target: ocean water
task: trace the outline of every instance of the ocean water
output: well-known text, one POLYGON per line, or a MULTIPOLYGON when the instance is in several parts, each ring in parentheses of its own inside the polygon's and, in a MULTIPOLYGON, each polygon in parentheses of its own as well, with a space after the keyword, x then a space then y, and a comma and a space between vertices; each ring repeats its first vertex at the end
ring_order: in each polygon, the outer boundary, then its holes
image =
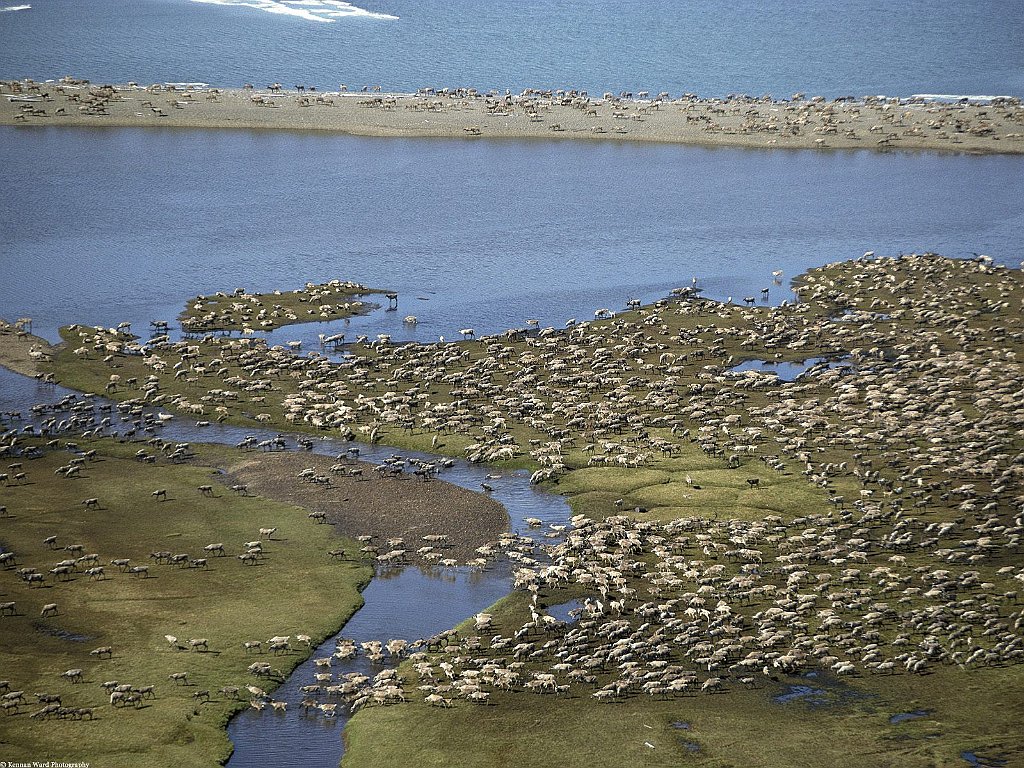
MULTIPOLYGON (((433 341, 468 326, 483 334, 523 326, 528 318, 553 327, 592 316, 597 308, 621 309, 630 297, 649 301, 696 279, 708 297, 740 299, 770 288, 769 302, 792 299, 787 280, 810 266, 858 257, 870 249, 882 254, 933 251, 960 258, 981 252, 1015 266, 1022 254, 1024 156, 726 149, 605 142, 376 139, 312 133, 180 130, 0 128, 4 172, 0 196, 0 317, 32 316, 36 332, 53 339, 62 323, 111 326, 127 319, 141 333, 152 319, 173 320, 190 297, 215 291, 287 289, 340 277, 400 292, 400 310, 351 321, 352 331, 433 341), (407 313, 421 320, 414 328, 402 325, 407 313)), ((315 325, 278 331, 289 339, 337 330, 315 325)))
POLYGON ((500 3, 459 0, 194 0, 37 0, 7 2, 0 11, 0 77, 46 79, 71 74, 97 81, 202 81, 225 87, 276 82, 331 88, 381 85, 386 90, 410 91, 424 86, 519 90, 526 87, 690 93, 712 96, 733 93, 788 95, 800 91, 832 97, 841 95, 938 93, 1024 96, 1024 4, 1015 0, 804 0, 766 4, 752 0, 640 0, 630 3, 607 0, 515 0, 500 3))

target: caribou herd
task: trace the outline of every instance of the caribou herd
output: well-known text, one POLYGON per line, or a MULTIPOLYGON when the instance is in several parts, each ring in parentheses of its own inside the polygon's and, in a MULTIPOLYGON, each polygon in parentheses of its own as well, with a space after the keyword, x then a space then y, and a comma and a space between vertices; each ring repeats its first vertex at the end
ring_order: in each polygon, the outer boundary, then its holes
MULTIPOLYGON (((258 421, 270 401, 280 407, 285 423, 303 430, 387 442, 389 437, 458 439, 469 462, 529 461, 536 469, 532 481, 555 485, 569 475, 660 470, 679 499, 651 506, 619 493, 550 533, 548 545, 512 532, 479 551, 472 564, 482 568, 501 556, 513 561, 521 605, 507 616, 477 615, 470 628, 408 644, 339 642, 334 655, 317 660, 317 682, 304 689, 303 711, 333 717, 340 703, 352 709, 417 699, 442 709, 462 700, 483 705, 508 692, 591 697, 604 702, 639 696, 662 698, 761 687, 767 679, 818 669, 838 676, 924 674, 940 668, 1016 664, 1023 660, 1020 547, 1024 523, 1024 369, 1016 357, 1024 348, 1024 282, 1019 271, 997 266, 987 257, 957 261, 932 254, 879 258, 862 259, 813 269, 794 283, 795 300, 772 307, 703 301, 692 289, 680 289, 672 299, 556 329, 531 326, 454 343, 394 345, 387 337, 350 344, 341 360, 235 337, 140 342, 114 329, 78 327, 77 355, 85 365, 132 365, 134 385, 116 391, 124 408, 154 407, 258 421), (699 485, 684 467, 694 455, 733 477, 744 512, 707 517, 684 499, 699 485), (820 501, 812 511, 767 510, 760 498, 793 477, 820 501), (731 370, 743 358, 789 359, 821 357, 792 382, 765 372, 731 370), (374 662, 405 660, 371 675, 331 673, 333 662, 361 652, 374 662), (547 611, 561 594, 582 595, 568 622, 547 611)), ((246 653, 291 653, 290 637, 246 642, 246 653)), ((398 540, 368 551, 381 563, 402 562, 409 545, 398 540)), ((264 527, 238 558, 253 564, 277 529, 264 527)), ((250 686, 252 707, 285 708, 250 686)), ((274 674, 269 662, 255 662, 248 671, 258 677, 274 674)), ((241 447, 254 450, 279 447, 253 439, 241 447)), ((435 542, 425 542, 427 560, 439 560, 435 542)), ((200 653, 209 648, 203 638, 185 646, 200 653)), ((209 545, 207 555, 224 555, 223 544, 209 545)))

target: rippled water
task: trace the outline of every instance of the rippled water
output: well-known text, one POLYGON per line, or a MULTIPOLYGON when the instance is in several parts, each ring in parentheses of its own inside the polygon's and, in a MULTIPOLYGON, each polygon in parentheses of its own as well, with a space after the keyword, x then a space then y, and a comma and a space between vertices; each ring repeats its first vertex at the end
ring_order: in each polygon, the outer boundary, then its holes
POLYGON ((0 14, 0 77, 56 78, 69 73, 99 81, 203 81, 225 86, 279 81, 324 87, 376 85, 395 90, 412 90, 424 86, 471 86, 483 89, 584 88, 594 93, 647 90, 723 95, 734 92, 786 96, 798 90, 827 95, 943 93, 1024 95, 1024 6, 1021 2, 934 0, 808 0, 765 4, 751 0, 643 0, 633 3, 581 0, 513 0, 498 3, 469 0, 357 0, 350 6, 330 0, 308 0, 300 4, 278 0, 133 0, 127 13, 123 0, 32 0, 19 11, 0 14))

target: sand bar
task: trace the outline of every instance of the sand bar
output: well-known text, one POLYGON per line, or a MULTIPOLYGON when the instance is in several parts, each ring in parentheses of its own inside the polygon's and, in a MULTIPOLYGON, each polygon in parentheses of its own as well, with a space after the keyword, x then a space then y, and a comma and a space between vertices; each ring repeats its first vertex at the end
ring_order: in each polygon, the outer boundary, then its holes
POLYGON ((0 318, 0 365, 23 375, 34 376, 40 373, 39 364, 51 360, 54 349, 45 339, 30 334, 31 321, 21 320, 11 323, 0 318))
POLYGON ((1016 97, 998 97, 983 103, 948 103, 922 98, 870 97, 829 101, 797 95, 785 101, 739 96, 722 99, 642 94, 626 97, 567 91, 524 91, 521 95, 483 94, 471 89, 394 94, 246 88, 218 89, 201 86, 101 85, 67 78, 59 82, 0 81, 0 125, 155 126, 326 131, 361 136, 416 137, 564 138, 753 147, 940 150, 973 153, 1024 153, 1024 107, 1016 97))

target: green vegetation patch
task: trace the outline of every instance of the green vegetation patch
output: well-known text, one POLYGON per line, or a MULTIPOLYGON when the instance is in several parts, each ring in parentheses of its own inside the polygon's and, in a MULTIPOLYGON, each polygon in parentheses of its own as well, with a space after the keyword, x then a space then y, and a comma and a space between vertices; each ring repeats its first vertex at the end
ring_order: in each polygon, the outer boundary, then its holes
POLYGON ((233 493, 217 482, 217 465, 234 457, 230 450, 199 448, 187 464, 144 463, 132 457, 140 444, 79 441, 81 449, 97 451, 72 478, 57 470, 77 455, 62 448, 22 461, 25 479, 0 490, 7 513, 0 528, 3 549, 14 553, 16 564, 0 572, 0 599, 16 606, 0 618, 0 668, 12 691, 25 691, 23 701, 0 717, 0 750, 8 760, 51 758, 78 759, 105 766, 139 766, 142 753, 149 766, 207 766, 231 753, 224 727, 229 716, 248 701, 247 684, 270 690, 322 640, 337 630, 362 602, 359 592, 371 570, 359 561, 335 561, 326 552, 340 544, 330 526, 315 525, 301 508, 233 493), (154 687, 133 706, 112 706, 103 682, 154 687), (242 643, 290 635, 290 651, 275 655, 247 653, 242 643), (36 693, 59 696, 62 707, 87 710, 79 717, 43 716, 36 693), (238 557, 254 539, 261 541, 262 553, 251 566, 238 557), (257 679, 247 669, 255 660, 269 663, 274 673, 257 679), (41 585, 29 584, 17 575, 25 567, 43 574, 41 585), (96 554, 62 574, 57 563, 96 554), (181 565, 171 564, 159 552, 188 556, 181 565), (223 543, 224 554, 204 548, 223 543), (260 528, 277 528, 271 536, 260 535, 260 528), (186 672, 187 681, 172 680, 170 676, 186 672), (62 673, 81 669, 81 678, 62 673), (110 561, 128 559, 121 567, 110 561))
POLYGON ((670 473, 658 470, 635 469, 599 468, 580 468, 559 480, 558 489, 561 493, 571 495, 593 490, 611 493, 627 494, 636 490, 660 484, 669 483, 672 477, 670 473))

